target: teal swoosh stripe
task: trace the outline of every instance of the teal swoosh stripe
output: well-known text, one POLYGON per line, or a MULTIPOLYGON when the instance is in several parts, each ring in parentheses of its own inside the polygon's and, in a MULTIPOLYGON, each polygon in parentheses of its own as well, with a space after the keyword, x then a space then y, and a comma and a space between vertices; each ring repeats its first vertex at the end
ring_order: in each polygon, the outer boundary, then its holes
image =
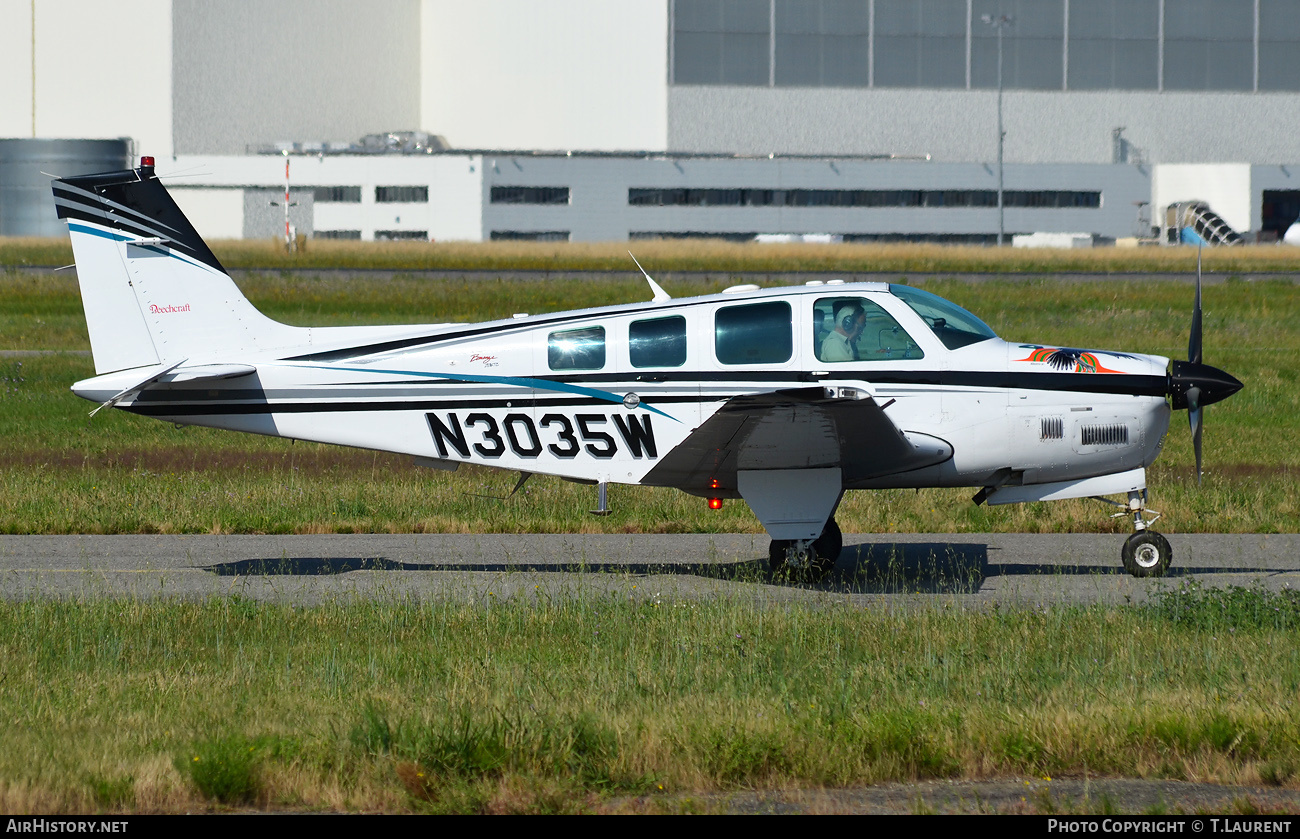
MULTIPOLYGON (((501 384, 536 389, 571 393, 623 405, 623 397, 606 391, 566 383, 527 377, 509 377, 466 374, 453 374, 428 372, 320 365, 284 365, 336 371, 367 373, 375 373, 481 383, 501 384)), ((681 420, 651 405, 642 402, 637 406, 678 422, 681 420)))
MULTIPOLYGON (((90 235, 130 244, 136 241, 135 237, 110 232, 76 223, 68 222, 69 230, 73 230, 90 235)), ((166 249, 151 245, 138 245, 138 246, 162 255, 177 259, 187 264, 198 265, 198 263, 172 252, 171 249, 166 249)))

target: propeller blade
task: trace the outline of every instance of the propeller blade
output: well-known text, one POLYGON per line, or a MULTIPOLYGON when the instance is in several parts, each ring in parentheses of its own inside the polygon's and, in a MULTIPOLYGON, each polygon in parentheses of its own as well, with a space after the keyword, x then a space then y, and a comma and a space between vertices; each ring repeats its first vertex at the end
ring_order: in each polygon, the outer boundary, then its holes
POLYGON ((1202 275, 1201 250, 1198 244, 1197 275, 1195 301, 1189 340, 1188 357, 1189 362, 1196 364, 1202 364, 1202 310, 1201 295, 1202 275))
POLYGON ((1196 472, 1199 486, 1202 480, 1202 441, 1203 415, 1200 403, 1201 392, 1199 387, 1190 387, 1186 394, 1189 423, 1193 439, 1193 445, 1196 463, 1196 472))

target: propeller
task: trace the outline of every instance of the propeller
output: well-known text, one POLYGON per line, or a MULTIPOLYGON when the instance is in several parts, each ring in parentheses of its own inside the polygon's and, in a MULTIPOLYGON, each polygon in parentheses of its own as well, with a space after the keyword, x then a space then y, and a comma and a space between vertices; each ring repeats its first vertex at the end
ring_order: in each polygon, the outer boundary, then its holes
POLYGON ((1234 395, 1244 385, 1228 373, 1202 363, 1202 272, 1201 251, 1198 245, 1197 278, 1195 300, 1189 341, 1187 362, 1172 361, 1169 383, 1169 392, 1175 409, 1187 408, 1195 455, 1198 486, 1202 479, 1202 449, 1203 407, 1234 395))

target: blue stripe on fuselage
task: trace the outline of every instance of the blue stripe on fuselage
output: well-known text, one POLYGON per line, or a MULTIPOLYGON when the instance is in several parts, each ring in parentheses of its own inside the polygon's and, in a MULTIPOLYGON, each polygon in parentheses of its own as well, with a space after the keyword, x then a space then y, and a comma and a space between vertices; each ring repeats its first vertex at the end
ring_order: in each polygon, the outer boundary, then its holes
MULTIPOLYGON (((560 382, 528 377, 512 377, 438 373, 403 370, 391 370, 320 365, 283 365, 288 366, 348 372, 371 373, 441 379, 440 380, 497 384, 570 393, 622 405, 623 397, 607 391, 560 382)), ((637 406, 679 422, 680 420, 651 405, 642 402, 637 406)))

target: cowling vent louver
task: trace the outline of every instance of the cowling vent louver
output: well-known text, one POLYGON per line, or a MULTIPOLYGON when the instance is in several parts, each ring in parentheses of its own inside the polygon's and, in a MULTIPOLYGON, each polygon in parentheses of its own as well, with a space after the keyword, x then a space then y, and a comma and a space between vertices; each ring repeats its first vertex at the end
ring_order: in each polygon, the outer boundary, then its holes
POLYGON ((1128 426, 1123 424, 1108 424, 1106 425, 1085 425, 1081 427, 1081 445, 1128 445, 1128 426))

